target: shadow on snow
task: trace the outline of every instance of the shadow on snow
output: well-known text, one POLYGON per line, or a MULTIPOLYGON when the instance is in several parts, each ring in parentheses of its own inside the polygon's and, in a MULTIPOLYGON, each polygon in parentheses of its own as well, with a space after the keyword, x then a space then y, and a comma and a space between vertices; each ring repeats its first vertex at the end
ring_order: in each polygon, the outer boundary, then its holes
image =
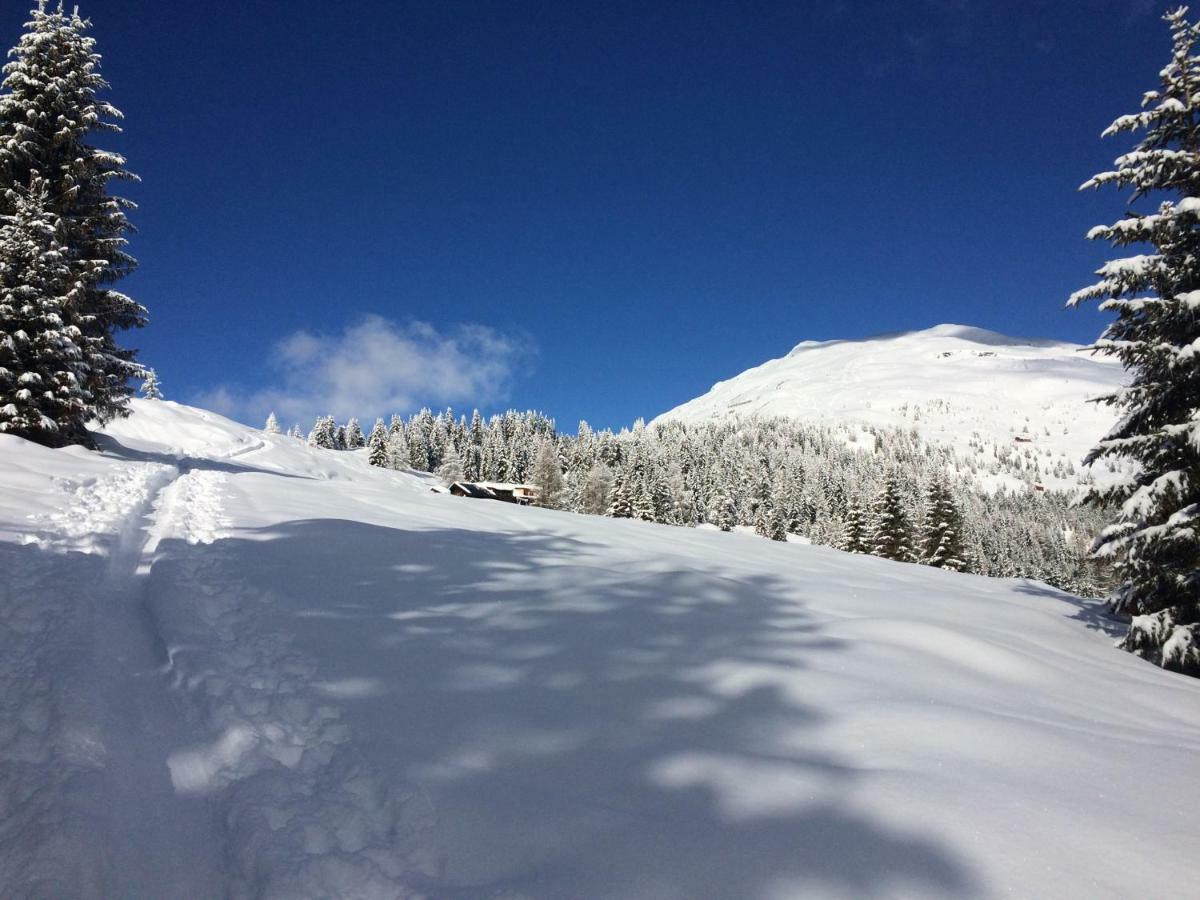
POLYGON ((754 897, 787 887, 860 893, 903 889, 968 896, 979 889, 963 861, 928 839, 872 819, 847 802, 858 773, 831 752, 812 749, 827 716, 779 683, 798 667, 795 653, 837 653, 841 643, 817 636, 802 604, 770 575, 736 579, 700 568, 668 568, 648 555, 618 572, 595 544, 545 534, 395 529, 342 520, 294 521, 197 548, 174 542, 159 547, 170 557, 204 553, 210 571, 272 601, 259 606, 320 667, 311 688, 338 703, 372 766, 425 798, 438 821, 430 837, 445 853, 441 876, 421 887, 435 897, 480 896, 480 891, 513 890, 536 896, 754 897))

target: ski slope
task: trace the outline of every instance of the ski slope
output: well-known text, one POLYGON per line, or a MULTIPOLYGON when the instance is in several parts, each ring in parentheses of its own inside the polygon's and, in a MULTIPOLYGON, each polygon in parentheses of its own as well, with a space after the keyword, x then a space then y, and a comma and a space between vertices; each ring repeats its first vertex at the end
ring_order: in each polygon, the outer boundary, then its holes
POLYGON ((588 517, 434 494, 423 476, 370 469, 363 454, 316 450, 171 402, 135 401, 133 418, 111 426, 100 453, 46 449, 0 434, 0 897, 668 898, 1178 896, 1200 877, 1192 824, 1200 771, 1200 684, 1116 651, 1100 608, 1033 582, 989 580, 748 536, 588 517))
POLYGON ((986 467, 999 453, 1036 454, 1043 470, 1041 482, 1052 488, 1074 485, 1080 461, 1116 421, 1113 409, 1087 401, 1112 391, 1124 381, 1123 367, 1111 359, 1086 354, 1081 346, 1062 342, 1013 338, 979 328, 947 324, 920 331, 886 335, 864 340, 803 341, 784 358, 774 359, 715 385, 710 391, 658 417, 655 422, 671 419, 692 422, 724 417, 781 416, 831 423, 863 423, 877 427, 914 429, 930 442, 953 447, 960 456, 986 467))

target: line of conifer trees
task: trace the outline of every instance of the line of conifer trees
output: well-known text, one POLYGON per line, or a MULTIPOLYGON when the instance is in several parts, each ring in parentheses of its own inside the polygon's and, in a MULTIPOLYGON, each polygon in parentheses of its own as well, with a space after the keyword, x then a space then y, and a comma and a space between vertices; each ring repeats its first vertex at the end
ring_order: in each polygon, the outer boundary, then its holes
MULTIPOLYGON (((854 552, 987 575, 1034 578, 1089 597, 1102 593, 1111 575, 1104 566, 1087 559, 1087 541, 1106 512, 1074 506, 1065 492, 1035 490, 1019 457, 997 456, 983 468, 948 449, 928 445, 910 430, 810 424, 784 419, 688 424, 672 422, 611 432, 581 424, 576 435, 558 434, 553 420, 539 413, 512 411, 486 419, 476 410, 470 418, 423 410, 407 419, 378 420, 365 439, 356 419, 339 426, 332 417, 319 418, 306 439, 311 445, 335 449, 366 447, 371 465, 438 474, 445 484, 458 480, 534 483, 541 489, 542 505, 569 511, 677 525, 748 529, 775 540, 801 539, 854 552), (1000 482, 1008 486, 989 492, 979 489, 983 482, 1000 482)), ((279 430, 273 415, 266 430, 279 430)), ((304 440, 298 426, 289 433, 304 440)))

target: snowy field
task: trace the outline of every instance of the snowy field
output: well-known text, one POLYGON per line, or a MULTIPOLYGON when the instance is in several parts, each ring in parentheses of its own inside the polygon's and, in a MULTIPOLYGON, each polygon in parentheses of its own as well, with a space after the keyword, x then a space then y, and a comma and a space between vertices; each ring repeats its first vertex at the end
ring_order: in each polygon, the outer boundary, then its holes
MULTIPOLYGON (((961 457, 986 467, 1001 452, 1035 453, 1045 471, 1057 466, 1079 469, 1080 461, 1116 421, 1112 408, 1087 402, 1120 386, 1126 378, 1120 362, 1086 353, 1080 345, 1057 341, 1013 338, 975 327, 945 324, 921 331, 885 335, 863 340, 803 341, 785 357, 769 361, 713 386, 710 391, 656 418, 695 422, 724 417, 783 416, 818 422, 865 424, 915 430, 928 442, 953 447, 961 457)), ((1077 482, 1076 476, 1047 473, 1042 480, 1049 488, 1070 488, 1077 482)))
POLYGON ((101 453, 53 451, 0 435, 0 897, 253 897, 611 898, 964 897, 1176 897, 1200 880, 1193 823, 1200 772, 1200 681, 1170 674, 1115 649, 1100 608, 1033 582, 990 580, 741 535, 586 517, 433 494, 422 477, 368 468, 363 454, 317 450, 170 402, 136 401, 134 417, 111 428, 101 453))

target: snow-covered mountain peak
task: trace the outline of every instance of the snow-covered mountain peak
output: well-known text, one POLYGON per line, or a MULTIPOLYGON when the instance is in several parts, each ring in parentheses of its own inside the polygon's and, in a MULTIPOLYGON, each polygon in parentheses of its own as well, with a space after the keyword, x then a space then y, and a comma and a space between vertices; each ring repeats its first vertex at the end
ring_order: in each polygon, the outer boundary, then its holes
POLYGON ((1058 487, 1075 483, 1079 461, 1114 422, 1110 408, 1089 401, 1121 385, 1124 374, 1118 363, 1085 353, 1083 346, 1061 341, 1012 337, 973 326, 947 323, 916 331, 891 333, 864 339, 799 342, 788 354, 715 384, 709 392, 662 415, 655 422, 670 419, 697 422, 715 418, 784 416, 828 423, 860 423, 867 426, 914 428, 929 441, 952 446, 962 454, 981 463, 1016 450, 1029 460, 1029 480, 1058 487))
POLYGON ((1035 348, 1068 348, 1074 352, 1084 349, 1080 345, 1054 340, 1008 336, 1001 333, 973 326, 950 323, 943 323, 925 329, 905 331, 888 332, 857 339, 806 340, 799 343, 789 352, 788 358, 807 351, 841 345, 857 345, 871 347, 886 343, 898 343, 903 346, 918 348, 924 346, 935 348, 948 341, 978 344, 990 347, 1035 348))

